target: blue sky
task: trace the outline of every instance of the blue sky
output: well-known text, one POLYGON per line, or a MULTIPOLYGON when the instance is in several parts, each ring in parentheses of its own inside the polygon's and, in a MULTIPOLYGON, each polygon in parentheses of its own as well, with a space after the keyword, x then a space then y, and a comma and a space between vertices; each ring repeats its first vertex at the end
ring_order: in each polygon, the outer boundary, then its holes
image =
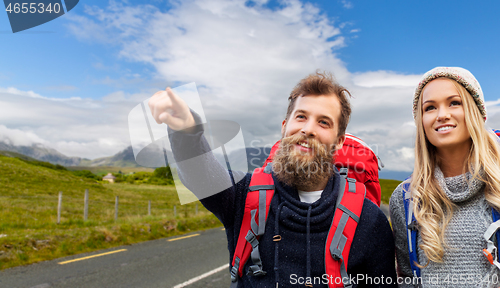
MULTIPOLYGON (((412 155, 411 95, 419 76, 435 66, 460 66, 470 70, 481 83, 487 101, 494 102, 500 98, 500 88, 496 80, 500 71, 500 58, 497 53, 500 42, 500 20, 497 15, 500 5, 498 1, 297 1, 170 1, 155 0, 143 1, 83 0, 68 14, 26 31, 12 34, 6 12, 0 14, 0 139, 9 139, 15 143, 43 143, 68 155, 92 158, 112 155, 130 144, 127 128, 127 111, 159 89, 196 81, 208 115, 218 115, 241 123, 247 142, 257 139, 263 143, 270 143, 276 140, 286 104, 286 96, 297 81, 318 68, 330 70, 355 95, 353 119, 348 129, 377 147, 382 158, 391 170, 411 170, 412 155), (267 122, 255 121, 252 114, 237 109, 240 102, 246 102, 245 111, 255 111, 264 106, 272 116, 267 122), (390 143, 386 138, 401 138, 390 143)), ((490 108, 489 126, 500 128, 500 114, 493 102, 490 108)))
MULTIPOLYGON (((345 46, 334 51, 351 72, 359 72, 383 70, 395 71, 406 74, 422 73, 435 66, 459 66, 467 68, 481 81, 487 99, 499 95, 500 89, 499 85, 495 85, 500 65, 500 57, 496 56, 500 42, 500 19, 497 14, 500 9, 500 4, 496 1, 351 1, 347 9, 341 1, 308 1, 315 5, 333 21, 346 23, 346 30, 359 30, 354 37, 347 38, 345 46)), ((134 74, 140 74, 147 78, 151 78, 152 67, 126 61, 117 57, 117 47, 113 45, 103 45, 79 41, 65 29, 67 15, 22 33, 12 34, 6 13, 0 13, 0 30, 2 42, 9 45, 1 45, 0 51, 3 56, 0 71, 0 84, 7 86, 25 87, 29 89, 44 89, 55 97, 67 97, 71 94, 95 98, 101 97, 111 92, 117 87, 125 87, 131 91, 137 91, 138 87, 121 83, 114 87, 96 84, 98 80, 107 77, 114 79, 129 79, 134 74), (73 86, 78 90, 71 93, 48 88, 48 87, 73 86), (97 62, 108 68, 96 68, 97 62)), ((85 5, 93 5, 105 8, 109 1, 82 0, 70 14, 84 14, 85 5)), ((170 6, 166 1, 127 1, 129 6, 147 3, 155 5, 165 12, 170 6)), ((269 7, 275 7, 277 3, 271 2, 269 7)))

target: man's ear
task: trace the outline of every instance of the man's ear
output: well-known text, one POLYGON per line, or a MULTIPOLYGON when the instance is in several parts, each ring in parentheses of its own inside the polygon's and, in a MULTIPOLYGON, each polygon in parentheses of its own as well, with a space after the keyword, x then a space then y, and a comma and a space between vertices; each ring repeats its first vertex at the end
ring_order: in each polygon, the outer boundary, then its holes
POLYGON ((283 120, 281 130, 282 137, 283 139, 285 134, 286 128, 286 120, 287 119, 283 120))
POLYGON ((338 141, 336 145, 336 150, 341 150, 344 142, 345 140, 345 134, 342 135, 337 138, 338 141))

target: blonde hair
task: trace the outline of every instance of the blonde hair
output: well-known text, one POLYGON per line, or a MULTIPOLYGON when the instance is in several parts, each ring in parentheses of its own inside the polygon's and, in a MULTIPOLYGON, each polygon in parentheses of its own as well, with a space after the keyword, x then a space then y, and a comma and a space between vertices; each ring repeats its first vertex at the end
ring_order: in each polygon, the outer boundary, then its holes
MULTIPOLYGON (((414 214, 419 226, 419 231, 423 242, 419 247, 430 261, 439 262, 443 261, 445 243, 444 238, 445 229, 452 216, 454 205, 447 197, 434 176, 435 168, 439 161, 436 148, 427 140, 422 122, 422 96, 425 86, 419 97, 415 121, 417 129, 415 144, 415 155, 414 172, 411 179, 411 189, 414 202, 414 214)), ((500 209, 500 151, 497 136, 485 128, 483 117, 470 93, 460 84, 449 78, 440 77, 439 79, 447 79, 453 83, 461 98, 465 116, 465 122, 472 141, 471 148, 462 172, 473 171, 472 179, 478 179, 486 183, 485 196, 488 203, 496 209, 500 209), (484 178, 480 174, 481 168, 484 172, 484 178)))

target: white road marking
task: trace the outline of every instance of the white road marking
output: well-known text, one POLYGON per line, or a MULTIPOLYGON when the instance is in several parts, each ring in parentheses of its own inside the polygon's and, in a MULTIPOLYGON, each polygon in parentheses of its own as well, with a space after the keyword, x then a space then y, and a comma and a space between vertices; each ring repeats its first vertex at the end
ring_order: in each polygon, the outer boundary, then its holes
POLYGON ((229 268, 229 263, 220 267, 208 272, 201 275, 193 278, 183 283, 177 285, 172 288, 182 288, 194 283, 213 274, 217 273, 225 269, 229 268))

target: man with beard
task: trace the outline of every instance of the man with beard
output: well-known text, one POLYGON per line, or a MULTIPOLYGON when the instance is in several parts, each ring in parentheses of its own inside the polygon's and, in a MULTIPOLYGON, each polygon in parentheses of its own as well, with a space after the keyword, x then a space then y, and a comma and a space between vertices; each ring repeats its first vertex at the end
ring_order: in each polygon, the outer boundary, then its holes
MULTIPOLYGON (((286 116, 282 123, 282 137, 280 147, 273 159, 272 170, 275 193, 271 202, 264 233, 258 243, 263 271, 256 276, 243 274, 236 287, 256 287, 260 288, 283 287, 328 287, 325 277, 325 243, 335 211, 335 206, 342 179, 333 165, 332 156, 335 150, 342 147, 351 111, 347 90, 337 83, 330 74, 315 73, 301 80, 291 92, 286 116)), ((185 167, 179 163, 179 175, 185 186, 196 194, 201 193, 205 187, 230 187, 216 194, 201 200, 202 204, 217 216, 226 229, 231 264, 242 223, 246 198, 252 174, 243 175, 237 171, 226 171, 215 159, 203 136, 200 118, 189 111, 189 107, 168 88, 156 93, 148 103, 156 123, 166 123, 170 130, 183 131, 171 134, 170 141, 176 160, 189 158, 188 154, 198 150, 198 164, 185 167), (228 179, 242 179, 226 186, 228 179)), ((349 254, 347 270, 353 287, 396 287, 396 280, 393 236, 386 217, 376 205, 365 198, 349 254)), ((253 261, 248 261, 243 271, 248 272, 253 261)))

